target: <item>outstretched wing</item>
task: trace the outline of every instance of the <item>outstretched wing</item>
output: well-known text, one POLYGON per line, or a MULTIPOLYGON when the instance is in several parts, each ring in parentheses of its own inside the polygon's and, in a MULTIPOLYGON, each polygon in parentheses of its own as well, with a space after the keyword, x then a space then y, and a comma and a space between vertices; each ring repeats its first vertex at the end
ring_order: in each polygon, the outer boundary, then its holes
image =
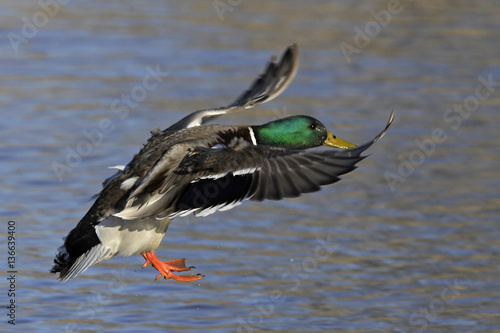
POLYGON ((298 66, 298 47, 296 43, 285 50, 279 62, 273 57, 262 74, 253 82, 249 89, 241 95, 231 104, 227 106, 213 109, 200 110, 192 113, 170 127, 165 131, 176 131, 182 129, 200 125, 218 116, 246 109, 252 108, 260 104, 270 101, 282 93, 290 83, 296 74, 298 66))
POLYGON ((393 112, 384 130, 372 140, 358 147, 347 150, 330 150, 302 151, 279 148, 238 144, 232 147, 217 149, 198 147, 188 154, 180 164, 176 173, 180 175, 197 175, 195 179, 190 182, 179 195, 175 211, 170 216, 184 215, 192 212, 199 216, 206 216, 218 210, 227 210, 239 204, 246 199, 261 201, 266 199, 277 200, 284 198, 296 197, 303 193, 318 191, 320 187, 338 181, 340 176, 355 169, 355 165, 364 158, 361 154, 370 147, 384 135, 393 122, 393 112))

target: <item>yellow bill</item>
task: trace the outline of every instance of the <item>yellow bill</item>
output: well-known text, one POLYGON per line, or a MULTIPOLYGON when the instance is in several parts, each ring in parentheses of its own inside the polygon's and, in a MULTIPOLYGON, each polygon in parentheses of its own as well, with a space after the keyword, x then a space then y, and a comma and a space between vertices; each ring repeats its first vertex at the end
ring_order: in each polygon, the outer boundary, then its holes
POLYGON ((344 149, 354 148, 357 146, 349 142, 343 140, 339 138, 334 135, 329 131, 327 131, 327 138, 323 143, 324 146, 334 147, 344 149))

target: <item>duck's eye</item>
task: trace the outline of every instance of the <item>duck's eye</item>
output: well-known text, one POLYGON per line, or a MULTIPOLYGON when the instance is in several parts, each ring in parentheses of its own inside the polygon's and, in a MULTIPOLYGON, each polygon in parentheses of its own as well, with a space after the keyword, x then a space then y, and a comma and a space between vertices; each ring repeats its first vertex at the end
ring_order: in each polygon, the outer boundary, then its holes
POLYGON ((312 130, 315 130, 317 126, 315 125, 317 124, 312 124, 308 127, 312 130))

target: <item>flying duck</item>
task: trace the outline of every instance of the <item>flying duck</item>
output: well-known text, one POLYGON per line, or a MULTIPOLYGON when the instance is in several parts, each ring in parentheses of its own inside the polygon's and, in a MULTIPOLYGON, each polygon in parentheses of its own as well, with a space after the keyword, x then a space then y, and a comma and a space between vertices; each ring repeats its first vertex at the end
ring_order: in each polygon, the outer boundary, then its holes
POLYGON ((263 125, 241 126, 219 125, 203 125, 208 121, 222 115, 254 107, 273 99, 283 92, 296 74, 298 63, 298 46, 294 44, 286 49, 279 61, 272 57, 265 70, 240 97, 228 106, 194 112, 163 131, 155 130, 148 141, 126 166, 117 166, 117 172, 103 182, 103 187, 91 208, 64 240, 64 244, 58 249, 51 272, 57 274, 60 281, 65 282, 75 277, 93 265, 107 260, 117 255, 128 256, 140 254, 145 258, 144 268, 150 263, 159 273, 157 279, 162 277, 179 281, 191 281, 202 279, 203 275, 180 275, 173 272, 191 271, 183 259, 164 262, 156 257, 155 252, 163 238, 171 221, 176 217, 188 215, 203 216, 230 209, 249 199, 254 201, 273 200, 296 197, 303 193, 316 192, 321 186, 337 182, 340 176, 355 169, 355 164, 365 158, 361 154, 383 136, 393 121, 393 112, 384 130, 371 141, 360 146, 356 146, 335 136, 317 119, 305 115, 293 116, 269 122, 263 125), (324 145, 341 149, 308 149, 324 145))

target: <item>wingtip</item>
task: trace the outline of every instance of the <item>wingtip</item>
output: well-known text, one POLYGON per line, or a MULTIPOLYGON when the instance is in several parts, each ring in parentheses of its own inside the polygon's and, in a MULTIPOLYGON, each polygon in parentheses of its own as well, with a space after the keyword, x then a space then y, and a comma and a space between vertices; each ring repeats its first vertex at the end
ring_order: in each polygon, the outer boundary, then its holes
POLYGON ((219 108, 199 110, 190 114, 165 130, 166 131, 174 131, 194 126, 198 126, 216 117, 221 115, 255 107, 261 104, 272 100, 281 94, 289 85, 295 76, 298 69, 298 44, 294 43, 286 48, 279 59, 279 61, 277 56, 273 56, 267 66, 263 73, 258 76, 247 90, 242 93, 233 103, 228 106, 219 108))
POLYGON ((271 56, 270 63, 271 63, 278 66, 283 64, 285 60, 292 60, 293 64, 298 63, 298 45, 299 44, 295 43, 293 44, 288 46, 279 58, 279 60, 278 61, 278 56, 275 55, 271 56))
POLYGON ((290 45, 285 52, 282 58, 282 62, 285 57, 290 57, 292 64, 291 68, 291 72, 290 76, 292 80, 293 79, 298 69, 299 58, 298 45, 299 44, 295 43, 291 45, 290 45))
POLYGON ((294 57, 298 56, 298 44, 296 43, 291 44, 293 45, 288 46, 287 51, 288 52, 292 54, 290 55, 296 56, 294 57))
POLYGON ((389 119, 388 122, 389 127, 393 122, 394 120, 395 109, 393 108, 389 119))
POLYGON ((294 78, 298 68, 299 59, 298 52, 298 43, 293 44, 288 46, 282 54, 278 61, 276 56, 272 56, 271 63, 277 67, 275 68, 281 68, 288 67, 289 69, 288 79, 288 83, 294 78), (286 66, 286 63, 290 63, 291 65, 286 66))
POLYGON ((375 138, 374 142, 378 141, 378 140, 384 136, 392 124, 394 120, 394 115, 395 111, 393 108, 392 111, 388 120, 386 126, 382 132, 375 138))
MULTIPOLYGON (((392 124, 394 120, 394 113, 395 113, 394 109, 393 109, 385 127, 374 139, 366 143, 353 148, 341 151, 343 154, 347 154, 347 156, 358 156, 373 145, 376 142, 382 138, 386 133, 392 124)), ((367 154, 366 156, 362 156, 364 157, 368 156, 367 154)))

